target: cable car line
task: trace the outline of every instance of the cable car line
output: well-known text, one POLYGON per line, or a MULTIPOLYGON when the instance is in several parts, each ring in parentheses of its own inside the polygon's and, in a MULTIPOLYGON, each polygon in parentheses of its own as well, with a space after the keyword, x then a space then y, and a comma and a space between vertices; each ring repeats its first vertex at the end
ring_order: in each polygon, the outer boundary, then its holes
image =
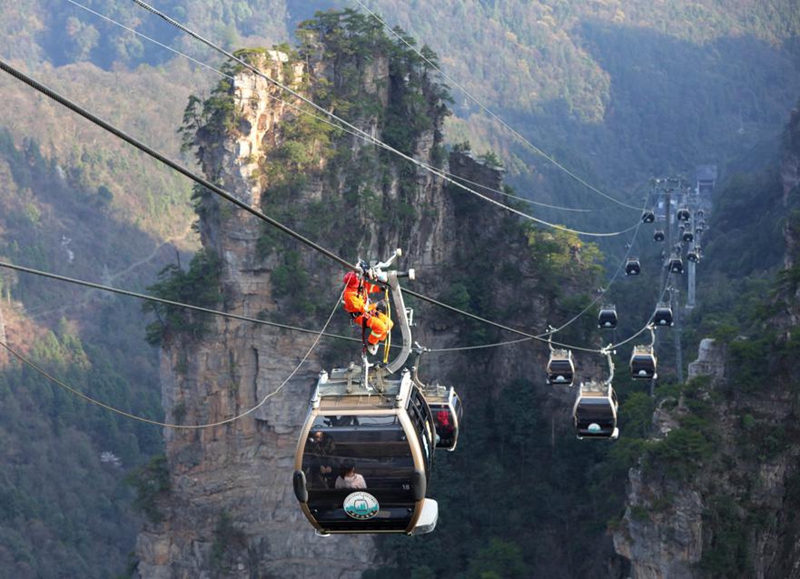
POLYGON ((633 229, 635 225, 620 231, 604 233, 580 231, 540 219, 503 204, 466 186, 451 178, 444 172, 414 158, 369 135, 365 132, 285 85, 267 75, 242 59, 220 47, 141 0, 131 0, 136 4, 157 16, 249 70, 311 106, 325 115, 334 119, 369 139, 375 144, 395 154, 452 184, 484 200, 523 218, 555 229, 591 237, 612 237, 624 234, 633 229))
MULTIPOLYGON (((318 331, 231 313, 202 307, 149 295, 77 279, 0 261, 0 267, 40 276, 108 292, 192 310, 199 312, 282 329, 318 335, 318 331)), ((348 341, 361 342, 361 340, 356 338, 334 334, 324 333, 325 337, 334 338, 348 341)))
MULTIPOLYGON (((477 104, 479 108, 496 120, 516 137, 526 144, 536 153, 577 181, 592 191, 613 202, 624 207, 638 211, 638 208, 617 199, 603 192, 590 184, 573 172, 568 169, 531 142, 510 126, 500 117, 488 108, 461 85, 455 81, 445 73, 434 63, 424 56, 419 49, 411 44, 376 14, 368 8, 359 0, 354 0, 358 5, 371 15, 380 23, 411 49, 415 51, 424 61, 443 76, 447 81, 460 90, 468 97, 477 104)), ((132 0, 138 4, 138 0, 132 0)))
MULTIPOLYGON (((235 82, 235 77, 182 52, 166 45, 117 21, 112 18, 99 13, 73 0, 66 0, 72 4, 86 11, 120 27, 127 31, 170 51, 176 55, 181 56, 225 78, 235 82)), ((383 146, 382 141, 363 131, 358 132, 333 122, 327 118, 316 115, 312 112, 304 109, 295 104, 268 93, 268 97, 296 111, 351 135, 372 144, 383 146)), ((589 213, 595 211, 592 209, 570 208, 541 202, 511 194, 455 175, 445 171, 441 171, 445 175, 498 194, 526 203, 551 209, 570 212, 589 213)))
POLYGON ((356 266, 269 216, 245 203, 216 185, 187 169, 138 140, 110 124, 49 88, 11 66, 4 61, 0 60, 0 69, 83 117, 183 175, 217 195, 224 198, 258 218, 267 222, 283 232, 349 269, 355 270, 356 266))
MULTIPOLYGON (((587 312, 605 296, 623 269, 629 257, 639 231, 642 221, 640 220, 629 243, 627 245, 627 249, 625 255, 611 278, 605 288, 600 291, 598 296, 593 300, 581 311, 568 321, 557 328, 552 328, 545 334, 550 336, 561 331, 573 323, 587 312)), ((646 207, 647 201, 645 198, 645 204, 642 208, 646 207)))
POLYGON ((596 211, 592 209, 572 208, 553 205, 522 197, 496 189, 474 181, 449 173, 445 173, 450 176, 451 176, 460 181, 500 195, 508 197, 517 201, 552 209, 570 212, 591 213, 596 211))
MULTIPOLYGON (((102 128, 162 163, 166 165, 214 193, 228 200, 256 217, 265 221, 304 244, 319 252, 348 269, 356 270, 357 266, 349 262, 262 212, 248 205, 214 184, 182 166, 76 104, 1 60, 0 69, 102 128)), ((530 338, 545 341, 539 337, 486 319, 449 305, 406 288, 405 292, 424 301, 507 331, 530 338)), ((554 344, 567 348, 589 352, 597 352, 597 350, 568 345, 554 342, 554 344)), ((635 228, 639 225, 637 219, 637 224, 625 231, 635 228)))
MULTIPOLYGON (((209 181, 199 176, 110 124, 6 63, 0 59, 0 70, 4 71, 33 88, 142 151, 162 163, 170 167, 214 193, 230 201, 239 207, 274 226, 280 230, 350 270, 356 270, 357 266, 348 262, 344 259, 258 210, 246 204, 209 181)), ((536 336, 486 319, 454 307, 409 289, 405 292, 417 298, 505 330, 527 337, 544 341, 536 336)), ((574 347, 559 343, 559 346, 593 352, 597 351, 584 348, 574 347)))
POLYGON ((71 4, 96 16, 106 21, 116 25, 129 32, 137 36, 155 44, 175 54, 183 57, 200 66, 225 77, 233 79, 233 77, 222 72, 212 66, 205 63, 187 54, 183 53, 144 34, 117 21, 112 18, 95 11, 90 8, 79 3, 74 0, 66 0, 71 4))
POLYGON ((4 342, 0 341, 0 346, 6 350, 18 360, 60 387, 92 404, 127 418, 156 426, 178 430, 198 430, 226 425, 235 422, 259 409, 271 398, 279 393, 283 388, 296 374, 316 347, 324 332, 339 308, 340 295, 338 300, 321 331, 305 354, 289 375, 276 389, 264 396, 256 405, 241 413, 229 418, 211 423, 192 425, 183 425, 155 420, 133 414, 110 405, 94 398, 70 386, 47 372, 42 368, 17 352, 4 342))

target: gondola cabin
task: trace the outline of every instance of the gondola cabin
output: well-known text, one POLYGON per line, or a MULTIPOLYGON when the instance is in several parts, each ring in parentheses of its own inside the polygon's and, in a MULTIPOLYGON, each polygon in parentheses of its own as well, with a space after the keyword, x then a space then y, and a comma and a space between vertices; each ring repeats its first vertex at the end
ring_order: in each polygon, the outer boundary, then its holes
POLYGON ((449 451, 454 451, 457 445, 459 433, 463 423, 463 408, 459 397, 452 386, 448 387, 438 385, 425 388, 422 392, 428 404, 434 420, 436 447, 449 451))
POLYGON ((683 232, 682 237, 683 242, 688 243, 690 243, 694 241, 694 234, 690 231, 688 230, 683 232))
POLYGON ((571 386, 572 385, 575 369, 572 354, 570 350, 562 349, 555 349, 551 351, 546 371, 547 373, 547 383, 553 385, 553 384, 571 386))
POLYGON ((612 305, 600 307, 601 308, 598 314, 598 328, 605 329, 613 329, 617 327, 618 323, 618 317, 616 307, 612 305))
POLYGON ((641 272, 641 266, 640 262, 638 258, 629 258, 626 262, 625 268, 625 272, 627 276, 639 275, 641 272))
POLYGON ((699 260, 699 254, 697 250, 693 248, 687 253, 687 259, 691 262, 695 262, 696 264, 699 260))
POLYGON ((663 327, 670 327, 674 324, 672 308, 667 304, 658 304, 653 315, 653 322, 656 326, 663 327))
POLYGON ((681 257, 673 257, 669 260, 668 267, 670 273, 681 274, 683 273, 683 263, 681 257))
POLYGON ((591 438, 597 439, 601 438, 615 440, 619 435, 617 424, 618 403, 616 395, 610 383, 604 382, 590 382, 581 384, 573 409, 573 419, 578 439, 591 438))
POLYGON ((655 221, 656 217, 654 212, 652 211, 645 211, 642 215, 642 222, 647 224, 652 223, 655 221))
POLYGON ((648 380, 656 378, 657 361, 652 346, 641 345, 643 346, 634 346, 630 362, 631 374, 631 378, 639 380, 648 380))
POLYGON ((678 221, 689 221, 690 217, 690 213, 688 208, 683 207, 678 209, 677 214, 676 216, 678 221))
POLYGON ((438 517, 438 505, 426 493, 435 446, 435 424, 428 403, 405 369, 399 377, 372 369, 368 384, 363 384, 361 367, 351 364, 349 368, 333 370, 330 375, 321 373, 297 447, 293 480, 294 491, 303 512, 319 534, 348 533, 390 533, 423 534, 434 530, 438 517))
POLYGON ((700 209, 696 212, 696 217, 700 219, 704 218, 705 215, 704 210, 700 209))
POLYGON ((664 230, 660 229, 656 229, 653 235, 653 237, 654 241, 659 242, 663 242, 665 239, 665 234, 664 230))

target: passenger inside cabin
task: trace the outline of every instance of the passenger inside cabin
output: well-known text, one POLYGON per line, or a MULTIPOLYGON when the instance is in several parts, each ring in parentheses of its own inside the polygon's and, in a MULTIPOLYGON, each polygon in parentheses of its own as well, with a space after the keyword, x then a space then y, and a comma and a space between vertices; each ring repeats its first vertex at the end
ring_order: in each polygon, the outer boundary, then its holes
POLYGON ((355 472, 355 462, 351 459, 345 459, 340 467, 339 474, 335 482, 335 489, 366 489, 367 487, 364 477, 362 475, 355 472))
POLYGON ((306 445, 305 453, 311 457, 311 464, 310 481, 312 488, 329 488, 333 470, 328 458, 335 453, 335 444, 332 437, 328 434, 320 430, 313 430, 310 435, 306 445))
POLYGON ((447 444, 452 440, 454 434, 454 430, 448 411, 444 410, 441 410, 436 413, 436 433, 440 440, 447 444))

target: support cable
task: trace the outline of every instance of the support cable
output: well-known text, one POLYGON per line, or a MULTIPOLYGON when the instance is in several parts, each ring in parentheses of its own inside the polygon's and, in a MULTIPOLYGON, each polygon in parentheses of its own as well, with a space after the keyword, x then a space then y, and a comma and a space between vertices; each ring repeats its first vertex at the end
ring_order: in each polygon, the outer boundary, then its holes
MULTIPOLYGON (((135 147, 160 162, 170 167, 214 193, 228 200, 256 217, 265 221, 290 236, 350 270, 357 270, 357 266, 349 262, 262 212, 248 205, 209 181, 199 176, 108 123, 1 60, 0 69, 102 128, 135 147)), ((419 299, 495 327, 537 340, 547 341, 539 337, 481 317, 449 305, 406 288, 405 292, 419 299)), ((557 343, 561 347, 590 352, 598 352, 598 350, 557 343)), ((557 228, 572 231, 567 228, 557 226, 557 228)), ((625 231, 638 227, 638 220, 636 225, 625 231)), ((605 236, 617 234, 594 234, 605 236)))
POLYGON ((356 266, 269 216, 245 203, 216 185, 185 168, 131 136, 127 134, 30 77, 19 71, 0 59, 0 69, 90 121, 160 162, 166 165, 219 196, 224 198, 258 218, 263 220, 285 233, 349 269, 355 270, 356 266))
MULTIPOLYGON (((0 261, 0 267, 53 279, 95 289, 159 303, 242 321, 288 330, 313 334, 319 334, 315 330, 249 317, 193 305, 117 288, 46 272, 6 262, 0 261)), ((326 337, 357 342, 361 342, 357 338, 327 333, 322 333, 326 337)))
POLYGON ((157 426, 178 430, 197 430, 221 426, 235 422, 259 409, 271 398, 279 393, 283 388, 296 374, 308 358, 317 345, 325 330, 331 321, 339 306, 340 296, 325 324, 310 347, 297 365, 283 382, 274 390, 266 395, 254 406, 244 412, 229 418, 211 423, 195 425, 184 425, 164 422, 136 415, 102 402, 72 387, 48 373, 42 368, 10 347, 6 342, 0 341, 0 346, 6 350, 21 362, 60 387, 74 395, 81 398, 87 402, 105 409, 129 419, 157 426))
MULTIPOLYGON (((589 232, 573 229, 537 218, 499 202, 468 187, 447 175, 442 171, 418 160, 372 137, 368 136, 374 144, 383 148, 424 169, 447 182, 494 205, 528 220, 559 230, 591 237, 612 237, 621 235, 635 228, 635 225, 619 231, 603 233, 599 232, 589 232)), ((325 115, 334 119, 360 134, 367 135, 367 133, 322 107, 280 82, 270 77, 249 63, 220 47, 141 0, 131 0, 137 5, 159 17, 206 45, 297 98, 308 104, 325 115)))
MULTIPOLYGON (((436 64, 432 62, 417 48, 409 42, 393 28, 392 28, 374 12, 369 9, 359 0, 354 0, 359 6, 367 12, 424 60, 428 65, 441 74, 444 79, 460 90, 475 103, 482 110, 497 121, 513 135, 529 146, 534 152, 548 161, 578 182, 592 191, 613 202, 626 208, 638 211, 638 208, 617 199, 601 191, 561 164, 552 157, 536 146, 509 125, 500 117, 487 107, 462 86, 441 70, 436 64)), ((132 0, 139 4, 139 0, 132 0)))
MULTIPOLYGON (((71 4, 88 12, 137 36, 188 60, 228 80, 235 81, 235 77, 180 51, 166 45, 105 15, 97 12, 73 0, 66 0, 71 4)), ((460 177, 448 172, 442 171, 445 175, 494 193, 514 199, 521 202, 551 209, 570 212, 587 213, 594 212, 593 209, 572 208, 559 206, 537 201, 512 194, 460 177)), ((268 93, 269 98, 305 115, 372 144, 382 144, 379 140, 368 133, 361 134, 348 128, 334 123, 325 117, 321 117, 290 102, 268 93)))

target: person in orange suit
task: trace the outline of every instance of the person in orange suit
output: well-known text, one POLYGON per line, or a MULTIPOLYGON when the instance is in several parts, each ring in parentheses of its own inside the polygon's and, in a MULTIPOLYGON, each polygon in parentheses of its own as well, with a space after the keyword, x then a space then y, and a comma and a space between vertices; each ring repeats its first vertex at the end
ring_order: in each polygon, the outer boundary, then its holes
POLYGON ((392 321, 387 314, 387 304, 383 301, 379 301, 374 307, 372 311, 356 318, 355 323, 365 324, 370 330, 367 340, 367 349, 372 356, 377 353, 378 345, 386 339, 393 325, 392 321))
POLYGON ((355 272, 348 272, 344 277, 345 288, 343 296, 343 304, 345 309, 353 318, 353 323, 370 331, 365 340, 368 352, 373 355, 377 353, 378 344, 385 340, 394 324, 387 314, 387 307, 385 302, 369 303, 368 294, 381 291, 380 286, 360 279, 355 272))
POLYGON ((368 294, 382 291, 380 287, 367 281, 360 280, 357 274, 351 271, 347 273, 344 277, 345 288, 343 296, 343 304, 346 311, 351 314, 354 318, 363 314, 369 313, 375 306, 369 303, 368 294))

